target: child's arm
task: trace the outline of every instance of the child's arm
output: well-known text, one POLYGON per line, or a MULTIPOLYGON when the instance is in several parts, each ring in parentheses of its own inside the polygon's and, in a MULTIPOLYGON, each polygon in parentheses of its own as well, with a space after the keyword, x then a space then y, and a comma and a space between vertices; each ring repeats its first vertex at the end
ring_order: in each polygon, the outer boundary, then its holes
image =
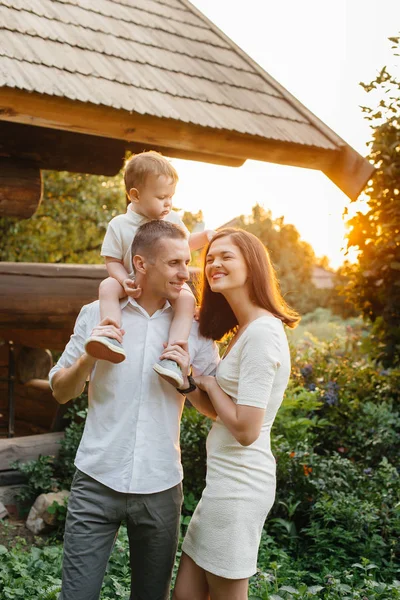
POLYGON ((204 231, 190 234, 189 239, 189 246, 191 251, 197 250, 207 245, 215 233, 215 231, 211 230, 206 230, 204 231))
POLYGON ((129 275, 126 270, 123 264, 123 261, 115 258, 105 256, 105 262, 107 270, 110 276, 118 281, 124 290, 127 296, 138 297, 140 293, 138 294, 139 289, 135 281, 129 278, 129 275))

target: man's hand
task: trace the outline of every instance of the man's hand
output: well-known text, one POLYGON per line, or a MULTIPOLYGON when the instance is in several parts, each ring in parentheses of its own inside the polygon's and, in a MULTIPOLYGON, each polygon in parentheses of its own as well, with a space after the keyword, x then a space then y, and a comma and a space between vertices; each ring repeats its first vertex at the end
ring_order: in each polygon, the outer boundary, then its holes
POLYGON ((114 320, 106 316, 91 332, 91 336, 106 337, 115 339, 122 344, 123 338, 125 331, 119 327, 119 324, 114 320))
POLYGON ((124 280, 123 279, 122 286, 126 295, 131 297, 134 298, 139 298, 142 292, 142 291, 141 287, 133 280, 128 278, 124 280))
POLYGON ((189 387, 189 383, 187 377, 189 373, 190 369, 190 358, 188 350, 188 343, 185 341, 177 341, 172 344, 168 345, 164 343, 165 349, 159 359, 167 359, 175 361, 181 369, 184 380, 184 384, 182 389, 189 387))

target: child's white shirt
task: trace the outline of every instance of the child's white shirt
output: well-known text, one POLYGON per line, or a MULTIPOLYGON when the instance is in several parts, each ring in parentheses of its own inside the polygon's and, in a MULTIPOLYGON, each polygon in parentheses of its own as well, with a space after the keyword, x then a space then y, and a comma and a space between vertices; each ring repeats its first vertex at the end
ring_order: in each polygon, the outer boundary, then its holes
MULTIPOLYGON (((101 250, 101 256, 105 256, 115 258, 123 261, 123 264, 128 274, 132 274, 131 245, 133 240, 139 227, 145 223, 151 221, 147 217, 140 215, 133 211, 128 205, 126 213, 116 216, 109 222, 101 250)), ((190 233, 179 216, 176 211, 171 211, 165 218, 165 220, 173 223, 183 228, 188 236, 190 233)))

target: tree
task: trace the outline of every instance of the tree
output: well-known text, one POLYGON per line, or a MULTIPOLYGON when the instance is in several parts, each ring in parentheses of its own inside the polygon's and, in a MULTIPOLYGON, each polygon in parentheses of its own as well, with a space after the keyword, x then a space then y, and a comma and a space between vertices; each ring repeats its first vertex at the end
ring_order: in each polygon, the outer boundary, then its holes
POLYGON ((252 210, 252 215, 248 218, 241 216, 236 220, 235 225, 244 229, 257 236, 267 248, 269 252, 280 282, 281 290, 287 302, 302 314, 309 312, 320 305, 319 290, 317 290, 312 281, 313 268, 317 261, 315 254, 310 244, 301 240, 300 235, 295 226, 284 222, 284 217, 273 219, 270 211, 265 211, 260 205, 255 205, 252 210))
POLYGON ((111 178, 65 172, 45 171, 43 200, 38 210, 30 219, 24 220, 9 218, 0 218, 0 260, 22 262, 83 263, 101 263, 100 250, 108 222, 115 215, 126 210, 125 194, 121 174, 111 178))
MULTIPOLYGON (((373 133, 370 145, 369 159, 377 169, 366 190, 368 197, 368 210, 365 214, 358 212, 349 222, 351 229, 348 239, 348 247, 358 248, 358 264, 347 267, 346 275, 349 279, 347 290, 348 296, 367 318, 374 323, 373 332, 375 339, 376 358, 386 366, 398 364, 400 360, 400 79, 391 75, 385 66, 373 82, 366 84, 361 84, 367 93, 372 93, 379 96, 378 108, 362 107, 365 117, 371 124, 373 133)), ((399 56, 400 37, 390 38, 395 56, 399 56)))
MULTIPOLYGON (((122 171, 114 178, 65 172, 43 171, 44 187, 43 200, 37 212, 29 219, 0 218, 0 260, 18 262, 82 263, 91 264, 103 262, 100 251, 108 222, 116 215, 124 212, 127 206, 122 171)), ((204 222, 201 210, 196 213, 185 212, 182 219, 191 232, 197 224, 204 222)))

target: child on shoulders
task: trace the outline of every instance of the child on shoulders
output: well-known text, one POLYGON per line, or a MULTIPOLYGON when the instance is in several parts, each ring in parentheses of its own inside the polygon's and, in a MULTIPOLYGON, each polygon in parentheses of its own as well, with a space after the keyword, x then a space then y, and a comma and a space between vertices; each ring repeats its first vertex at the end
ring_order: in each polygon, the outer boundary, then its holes
MULTIPOLYGON (((137 230, 143 224, 154 219, 165 219, 178 225, 187 232, 190 249, 195 250, 207 244, 214 232, 206 231, 190 234, 176 212, 172 211, 172 200, 178 180, 177 172, 167 159, 157 152, 150 151, 137 154, 130 158, 125 167, 124 179, 127 196, 130 202, 125 213, 114 217, 109 223, 100 254, 104 256, 109 277, 101 282, 99 290, 100 312, 101 318, 110 317, 121 327, 121 312, 119 300, 127 296, 135 298, 140 297, 140 278, 133 276, 131 245, 137 230)), ((195 311, 195 299, 189 287, 185 285, 173 306, 174 314, 169 333, 168 343, 188 339, 195 311)), ((92 357, 109 361, 116 364, 125 360, 126 356, 123 346, 115 339, 104 337, 91 337, 86 341, 85 350, 92 357)), ((183 381, 181 370, 175 361, 163 360, 153 366, 157 373, 176 387, 182 387, 183 381)))

